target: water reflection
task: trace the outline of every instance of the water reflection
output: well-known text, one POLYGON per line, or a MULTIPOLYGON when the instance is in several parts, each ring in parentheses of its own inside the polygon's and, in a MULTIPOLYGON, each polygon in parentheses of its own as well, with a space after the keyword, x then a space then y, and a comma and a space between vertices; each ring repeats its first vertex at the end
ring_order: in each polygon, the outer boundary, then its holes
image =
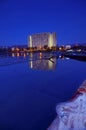
POLYGON ((12 53, 10 54, 9 55, 9 56, 14 57, 22 57, 20 56, 24 57, 28 56, 28 53, 12 53))
POLYGON ((57 56, 56 58, 55 54, 51 53, 45 53, 39 52, 41 53, 9 53, 8 55, 4 55, 0 56, 0 66, 5 66, 14 64, 18 63, 16 64, 26 62, 30 65, 28 65, 30 69, 46 70, 55 70, 57 65, 57 56))
MULTIPOLYGON (((4 65, 7 67, 0 67, 0 97, 0 114, 1 118, 0 119, 1 123, 0 130, 2 129, 6 130, 7 129, 17 129, 24 130, 22 129, 35 130, 45 130, 53 120, 55 115, 56 115, 55 110, 56 104, 62 102, 67 101, 72 95, 76 90, 81 81, 86 78, 86 67, 85 63, 83 63, 76 61, 71 60, 67 61, 66 61, 64 56, 59 56, 60 59, 61 57, 61 60, 58 59, 58 54, 48 53, 25 53, 26 56, 24 58, 24 53, 16 54, 15 52, 14 54, 10 53, 10 55, 6 55, 0 56, 0 65, 4 65), (59 64, 57 69, 56 70, 56 66, 58 60, 59 64), (33 71, 34 67, 37 69, 39 69, 38 71, 34 70, 33 71), (56 71, 52 71, 55 67, 56 71), (12 65, 8 67, 7 65, 12 65), (44 70, 49 70, 48 72, 44 70), (44 71, 39 70, 43 69, 44 71)), ((75 115, 74 119, 77 116, 75 115)), ((65 128, 62 129, 65 130, 65 128)))
POLYGON ((26 53, 6 53, 8 54, 0 55, 0 66, 6 66, 10 65, 17 64, 25 62, 28 62, 28 56, 27 58, 28 54, 26 56, 26 53))
POLYGON ((52 54, 50 53, 31 53, 29 57, 30 58, 29 62, 29 66, 31 69, 44 70, 55 70, 56 69, 57 61, 56 57, 52 57, 52 54))
MULTIPOLYGON (((44 70, 55 70, 57 65, 57 62, 58 58, 62 60, 68 59, 67 60, 71 58, 72 57, 65 56, 56 52, 57 53, 51 53, 53 52, 44 53, 40 52, 38 53, 8 53, 5 55, 0 55, 0 66, 5 66, 3 65, 7 66, 5 65, 11 65, 16 63, 27 62, 29 67, 29 68, 33 69, 44 70)), ((84 57, 80 56, 77 55, 76 57, 74 56, 73 55, 72 59, 77 60, 86 61, 86 54, 84 57)))

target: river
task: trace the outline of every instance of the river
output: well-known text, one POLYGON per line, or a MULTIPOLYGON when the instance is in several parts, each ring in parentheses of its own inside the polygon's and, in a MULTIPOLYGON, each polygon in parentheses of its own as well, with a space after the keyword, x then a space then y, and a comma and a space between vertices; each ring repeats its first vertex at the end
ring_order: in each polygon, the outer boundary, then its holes
POLYGON ((57 58, 52 56, 52 54, 48 53, 34 53, 36 54, 31 53, 31 54, 27 56, 24 54, 20 56, 19 54, 12 54, 12 56, 0 56, 0 130, 46 130, 49 125, 50 125, 52 121, 56 116, 56 106, 58 103, 66 101, 70 99, 76 91, 79 86, 86 78, 86 62, 65 58, 57 58))

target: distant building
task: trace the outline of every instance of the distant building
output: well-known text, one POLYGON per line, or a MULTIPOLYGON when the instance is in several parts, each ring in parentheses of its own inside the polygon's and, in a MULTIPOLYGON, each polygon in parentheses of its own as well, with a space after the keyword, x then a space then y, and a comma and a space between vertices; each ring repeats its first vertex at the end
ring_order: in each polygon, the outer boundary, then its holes
POLYGON ((66 51, 67 49, 71 49, 71 45, 66 45, 65 47, 66 51))
POLYGON ((57 42, 57 40, 56 33, 54 32, 52 33, 47 32, 43 33, 33 34, 28 37, 28 47, 36 47, 42 49, 40 48, 46 47, 46 46, 50 48, 56 46, 57 42))

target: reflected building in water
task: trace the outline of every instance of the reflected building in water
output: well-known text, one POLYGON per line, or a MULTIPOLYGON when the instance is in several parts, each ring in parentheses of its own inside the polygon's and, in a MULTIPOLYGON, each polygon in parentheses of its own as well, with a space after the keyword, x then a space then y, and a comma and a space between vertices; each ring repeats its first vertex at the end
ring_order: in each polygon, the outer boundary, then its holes
POLYGON ((50 58, 52 57, 51 54, 45 53, 31 53, 30 55, 29 66, 31 69, 42 70, 55 70, 57 65, 57 61, 56 57, 50 58))
POLYGON ((29 68, 39 70, 56 70, 57 64, 57 58, 55 55, 54 57, 52 53, 45 53, 39 52, 41 53, 11 53, 7 56, 2 57, 7 59, 5 59, 5 63, 3 59, 3 61, 0 61, 0 64, 1 66, 6 65, 10 65, 19 63, 28 62, 29 66, 29 68), (9 61, 8 59, 9 57, 9 61))

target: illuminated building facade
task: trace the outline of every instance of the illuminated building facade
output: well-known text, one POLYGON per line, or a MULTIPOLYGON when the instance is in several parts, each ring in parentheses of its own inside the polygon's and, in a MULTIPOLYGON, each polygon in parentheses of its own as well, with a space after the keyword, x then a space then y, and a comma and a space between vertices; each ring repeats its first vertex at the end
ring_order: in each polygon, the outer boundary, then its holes
POLYGON ((46 32, 44 33, 33 34, 28 37, 28 47, 36 47, 41 49, 46 46, 50 48, 52 47, 56 47, 57 41, 56 33, 55 32, 51 33, 46 32))

